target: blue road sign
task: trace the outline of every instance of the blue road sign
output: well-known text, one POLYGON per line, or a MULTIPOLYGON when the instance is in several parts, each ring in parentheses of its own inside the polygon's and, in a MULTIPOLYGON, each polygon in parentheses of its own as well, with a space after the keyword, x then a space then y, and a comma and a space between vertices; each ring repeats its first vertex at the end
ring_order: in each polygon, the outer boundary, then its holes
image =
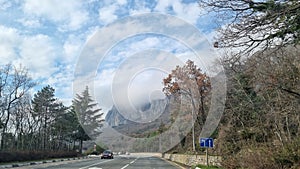
POLYGON ((200 147, 208 148, 212 148, 214 145, 213 139, 211 138, 200 138, 200 147))

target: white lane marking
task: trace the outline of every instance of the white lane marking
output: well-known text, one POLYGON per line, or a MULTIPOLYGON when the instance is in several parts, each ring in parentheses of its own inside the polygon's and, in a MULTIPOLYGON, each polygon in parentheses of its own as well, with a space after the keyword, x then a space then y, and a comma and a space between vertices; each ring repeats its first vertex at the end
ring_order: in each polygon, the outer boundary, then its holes
POLYGON ((87 168, 90 169, 103 169, 99 167, 90 167, 92 168, 87 168))
POLYGON ((99 164, 104 163, 111 161, 113 160, 108 160, 106 161, 102 161, 98 163, 95 163, 84 167, 78 168, 81 169, 85 169, 99 164))
POLYGON ((128 164, 127 164, 120 169, 124 169, 128 167, 129 165, 134 163, 138 158, 136 158, 136 159, 132 161, 128 164))
POLYGON ((120 169, 124 169, 128 167, 130 165, 128 164, 127 164, 120 169))

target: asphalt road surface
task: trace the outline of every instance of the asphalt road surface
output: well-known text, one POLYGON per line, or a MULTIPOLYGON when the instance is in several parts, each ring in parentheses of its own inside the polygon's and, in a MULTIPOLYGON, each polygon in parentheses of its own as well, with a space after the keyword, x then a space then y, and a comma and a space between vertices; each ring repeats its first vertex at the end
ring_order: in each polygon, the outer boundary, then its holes
POLYGON ((171 163, 160 158, 152 156, 141 156, 125 155, 123 156, 117 156, 116 155, 114 159, 100 159, 100 157, 96 157, 80 160, 69 162, 63 162, 47 164, 32 165, 30 166, 19 167, 19 169, 176 169, 183 168, 173 163, 171 163))

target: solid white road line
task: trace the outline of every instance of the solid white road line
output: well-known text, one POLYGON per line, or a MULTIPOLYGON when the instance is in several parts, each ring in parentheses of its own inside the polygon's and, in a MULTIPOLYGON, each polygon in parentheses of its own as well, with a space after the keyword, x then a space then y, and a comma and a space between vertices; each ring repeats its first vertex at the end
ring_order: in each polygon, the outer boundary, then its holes
POLYGON ((127 164, 120 169, 124 169, 128 167, 129 165, 134 163, 138 158, 132 161, 128 164, 127 164))
POLYGON ((100 161, 102 162, 92 164, 84 167, 78 168, 81 169, 85 169, 99 164, 108 162, 114 160, 112 159, 113 160, 100 161))
POLYGON ((130 165, 128 164, 127 164, 120 169, 124 169, 128 167, 130 165))

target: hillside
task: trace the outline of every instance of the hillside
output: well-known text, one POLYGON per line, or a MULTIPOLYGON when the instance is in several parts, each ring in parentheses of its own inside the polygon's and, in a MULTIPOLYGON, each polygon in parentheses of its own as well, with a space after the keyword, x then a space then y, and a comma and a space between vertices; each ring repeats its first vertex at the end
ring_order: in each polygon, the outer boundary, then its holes
POLYGON ((156 117, 154 121, 150 121, 147 123, 141 123, 126 119, 119 111, 116 107, 117 106, 113 106, 111 110, 109 110, 105 118, 106 123, 110 126, 112 127, 119 132, 126 135, 131 136, 139 137, 143 137, 148 133, 159 130, 158 129, 162 122, 166 125, 170 124, 171 122, 168 100, 166 99, 158 99, 160 100, 155 100, 150 103, 146 103, 140 106, 139 110, 137 110, 139 113, 134 112, 134 114, 140 114, 139 118, 135 118, 138 120, 143 116, 147 118, 152 118, 156 117))

